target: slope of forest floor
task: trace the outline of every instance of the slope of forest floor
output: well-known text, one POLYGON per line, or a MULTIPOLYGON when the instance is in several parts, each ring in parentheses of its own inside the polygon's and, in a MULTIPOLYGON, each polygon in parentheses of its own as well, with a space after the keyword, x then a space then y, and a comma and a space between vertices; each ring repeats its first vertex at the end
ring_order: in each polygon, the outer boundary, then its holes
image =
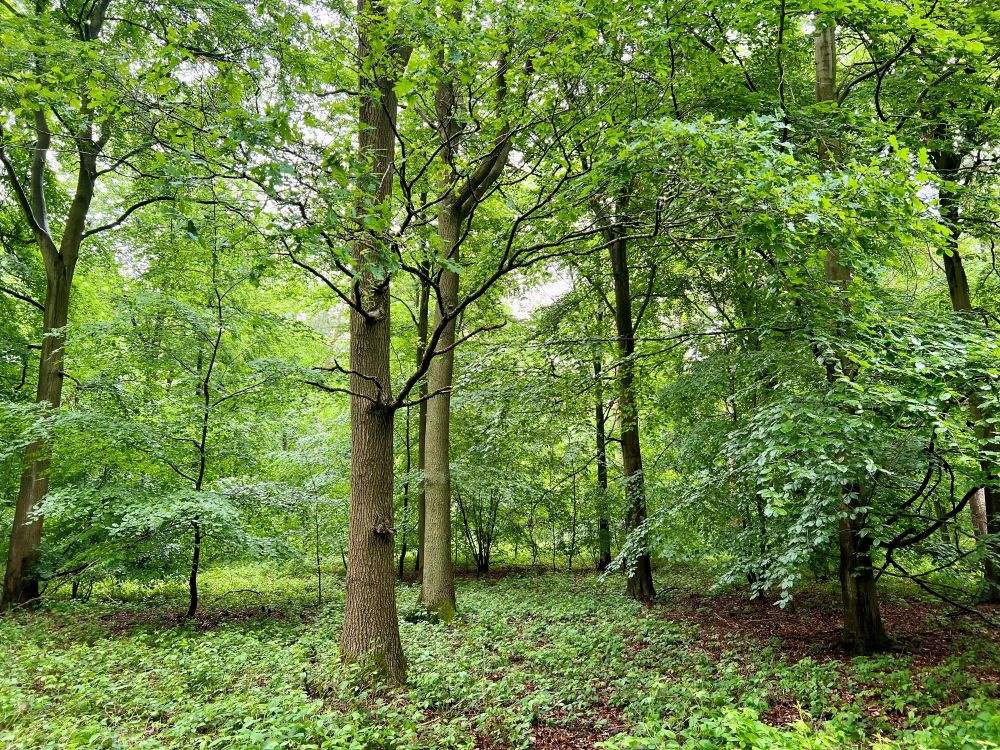
POLYGON ((450 627, 423 621, 415 607, 416 586, 400 586, 401 630, 409 664, 409 683, 399 691, 370 687, 359 672, 339 666, 336 648, 342 601, 341 578, 324 579, 325 604, 316 606, 314 580, 245 567, 214 570, 206 578, 203 611, 192 623, 178 621, 184 606, 181 586, 105 585, 86 603, 51 598, 42 609, 0 617, 0 747, 21 750, 29 748, 556 748, 977 748, 1000 748, 1000 636, 974 617, 955 615, 902 589, 884 597, 887 625, 903 647, 900 653, 853 659, 837 649, 837 599, 824 588, 806 591, 786 610, 733 593, 709 595, 687 574, 657 578, 663 594, 653 606, 642 607, 624 598, 617 575, 520 573, 459 581, 460 618, 450 627))

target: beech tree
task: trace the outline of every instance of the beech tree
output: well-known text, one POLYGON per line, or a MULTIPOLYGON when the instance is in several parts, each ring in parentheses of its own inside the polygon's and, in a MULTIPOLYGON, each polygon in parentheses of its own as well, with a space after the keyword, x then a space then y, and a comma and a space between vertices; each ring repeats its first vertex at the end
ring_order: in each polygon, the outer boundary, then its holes
MULTIPOLYGON (((36 402, 54 409, 60 406, 65 375, 66 328, 71 302, 74 276, 84 243, 120 227, 144 207, 176 199, 178 183, 169 179, 193 170, 189 164, 166 167, 165 153, 178 153, 178 142, 190 136, 189 120, 178 112, 200 104, 184 97, 190 91, 176 74, 185 64, 197 59, 222 59, 227 26, 202 28, 200 22, 188 23, 184 33, 159 37, 144 24, 141 8, 122 6, 120 16, 110 0, 56 8, 43 1, 24 11, 8 3, 1 10, 10 26, 5 54, 10 75, 5 77, 4 106, 11 113, 0 136, 0 158, 8 191, 30 229, 45 266, 46 277, 38 368, 36 402), (112 196, 98 196, 97 182, 123 184, 112 196), (168 136, 159 130, 165 122, 176 127, 168 136)), ((44 519, 39 509, 48 489, 51 445, 44 438, 27 447, 7 561, 3 599, 9 606, 38 597, 38 582, 30 571, 37 561, 44 519)), ((167 19, 151 11, 158 25, 192 20, 187 9, 181 8, 167 19)), ((241 7, 225 6, 234 17, 242 15, 241 7)))

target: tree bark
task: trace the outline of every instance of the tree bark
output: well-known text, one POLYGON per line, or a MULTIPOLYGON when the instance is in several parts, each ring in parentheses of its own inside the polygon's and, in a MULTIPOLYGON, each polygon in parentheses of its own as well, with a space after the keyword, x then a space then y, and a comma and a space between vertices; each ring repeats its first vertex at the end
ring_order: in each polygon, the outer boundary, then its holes
MULTIPOLYGON (((340 640, 341 658, 346 662, 360 662, 390 681, 401 682, 405 679, 405 663, 399 635, 395 593, 393 479, 393 432, 394 410, 391 406, 390 357, 390 278, 373 276, 369 268, 382 249, 381 232, 361 231, 352 248, 352 259, 358 274, 350 316, 350 396, 352 446, 348 552, 350 561, 346 578, 344 622, 340 640)), ((397 103, 388 61, 373 53, 370 38, 375 27, 386 19, 386 9, 380 1, 358 0, 358 58, 361 62, 358 149, 377 183, 368 199, 375 208, 390 200, 392 191, 397 103)), ((369 211, 363 199, 357 208, 360 215, 369 211)))
MULTIPOLYGON (((631 534, 637 532, 646 519, 647 514, 640 442, 638 413, 635 383, 635 368, 633 356, 635 351, 635 327, 632 314, 632 302, 626 240, 620 236, 609 246, 614 284, 614 300, 618 350, 620 361, 618 367, 619 411, 621 423, 621 439, 624 470, 626 503, 625 524, 626 531, 631 534)), ((631 571, 628 577, 627 594, 638 601, 649 601, 655 597, 650 557, 644 543, 642 552, 634 561, 630 561, 631 571)))
MULTIPOLYGON (((446 621, 453 619, 456 605, 451 555, 450 391, 453 382, 455 327, 454 319, 446 320, 458 303, 458 274, 442 267, 438 281, 439 299, 435 314, 435 328, 441 330, 436 355, 429 366, 427 378, 428 393, 435 394, 427 403, 425 459, 425 533, 420 603, 446 621)), ((438 231, 443 253, 451 262, 457 262, 458 244, 461 219, 460 210, 451 200, 445 200, 438 213, 438 231)))
MULTIPOLYGON (((420 385, 420 394, 421 400, 418 406, 418 469, 421 475, 418 491, 418 546, 415 564, 415 570, 422 575, 426 519, 426 512, 424 482, 424 473, 426 464, 427 384, 426 377, 420 385)), ((419 291, 418 310, 418 342, 416 358, 418 368, 426 350, 428 333, 429 303, 430 286, 421 279, 419 291)))
POLYGON ((891 642, 886 633, 881 615, 871 554, 871 538, 862 534, 865 528, 865 517, 854 510, 854 503, 845 502, 842 517, 839 523, 840 569, 840 580, 842 593, 844 625, 843 646, 853 653, 864 654, 881 652, 891 648, 891 642))
MULTIPOLYGON (((866 516, 857 509, 863 507, 860 485, 849 485, 840 489, 842 499, 838 527, 840 557, 839 566, 844 627, 843 640, 845 646, 855 652, 870 653, 885 650, 890 644, 883 625, 871 561, 871 540, 865 533, 866 516)), ((836 27, 830 26, 819 31, 814 39, 816 98, 818 103, 832 103, 835 107, 837 102, 836 83, 836 27)), ((835 247, 828 247, 824 261, 825 276, 837 294, 841 293, 851 282, 851 271, 842 264, 835 247)), ((836 145, 820 137, 817 153, 821 161, 831 162, 836 152, 836 145)), ((831 362, 827 369, 828 377, 832 382, 836 375, 835 365, 831 362)))
MULTIPOLYGON (((8 553, 2 600, 4 607, 36 600, 40 596, 39 582, 33 572, 39 558, 43 527, 43 516, 38 510, 47 493, 49 481, 48 477, 50 441, 42 439, 34 442, 27 448, 25 455, 25 468, 21 477, 8 553)), ((57 257, 48 270, 42 342, 36 403, 56 408, 60 407, 63 378, 63 362, 65 341, 64 328, 67 323, 72 280, 71 273, 57 257)))
POLYGON ((189 606, 184 619, 192 619, 196 613, 199 604, 198 587, 198 576, 200 563, 201 547, 201 529, 199 519, 196 517, 193 522, 193 546, 192 561, 189 578, 189 606))
POLYGON ((970 502, 970 507, 974 534, 977 538, 988 533, 985 499, 985 492, 981 487, 973 497, 970 502))
POLYGON ((596 358, 593 363, 595 379, 595 435, 596 445, 598 509, 598 545, 599 551, 597 565, 599 571, 605 570, 612 562, 610 521, 608 509, 608 480, 605 423, 605 412, 602 379, 602 366, 600 358, 596 358))
POLYGON ((412 469, 411 426, 410 409, 407 407, 405 417, 405 473, 406 477, 403 490, 403 514, 404 518, 403 531, 400 547, 398 574, 400 581, 404 580, 405 574, 405 564, 408 547, 408 518, 410 487, 410 473, 412 469))

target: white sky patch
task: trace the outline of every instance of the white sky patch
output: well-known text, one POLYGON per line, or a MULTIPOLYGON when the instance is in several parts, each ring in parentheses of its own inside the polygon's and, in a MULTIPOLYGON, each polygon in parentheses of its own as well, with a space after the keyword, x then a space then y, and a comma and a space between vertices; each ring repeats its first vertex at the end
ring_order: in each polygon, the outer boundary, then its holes
POLYGON ((572 287, 572 280, 567 276, 560 272, 549 279, 533 285, 505 298, 504 301, 510 309, 513 316, 520 320, 527 319, 538 307, 550 304, 569 291, 572 287))

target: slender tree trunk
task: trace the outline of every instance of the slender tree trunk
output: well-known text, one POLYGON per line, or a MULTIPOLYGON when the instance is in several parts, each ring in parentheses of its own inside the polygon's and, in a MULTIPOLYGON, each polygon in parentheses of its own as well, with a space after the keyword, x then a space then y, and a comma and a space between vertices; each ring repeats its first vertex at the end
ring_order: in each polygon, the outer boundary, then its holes
MULTIPOLYGON (((208 466, 208 441, 212 409, 211 396, 211 384, 219 354, 224 330, 223 299, 215 285, 215 268, 213 263, 213 286, 216 298, 212 301, 216 315, 216 334, 213 340, 205 374, 199 381, 197 391, 202 400, 202 420, 200 428, 200 438, 196 444, 198 448, 198 468, 193 484, 194 492, 199 493, 203 490, 208 466)), ((189 578, 189 607, 185 616, 188 620, 195 615, 199 603, 198 588, 198 579, 202 542, 200 518, 197 514, 193 519, 193 545, 192 560, 189 578)), ((200 375, 202 366, 202 355, 199 350, 197 369, 200 375)))
MULTIPOLYGON (((377 673, 396 683, 405 680, 405 663, 399 635, 395 593, 393 479, 393 432, 394 410, 391 405, 390 358, 390 278, 374 277, 368 268, 382 250, 380 237, 365 232, 359 235, 352 249, 353 263, 359 274, 350 317, 350 396, 352 445, 348 553, 343 630, 340 639, 341 658, 346 662, 361 661, 377 673)), ((361 158, 367 161, 372 176, 378 183, 369 199, 376 208, 391 199, 394 164, 396 97, 384 57, 372 53, 369 37, 385 20, 386 12, 383 3, 358 0, 359 43, 358 58, 362 63, 358 147, 361 158)), ((359 201, 359 214, 364 214, 369 201, 359 201)), ((392 40, 380 39, 377 48, 392 40)))
MULTIPOLYGON (((445 321, 458 302, 458 275, 447 268, 441 268, 438 284, 440 300, 435 313, 435 329, 442 329, 437 348, 438 352, 429 367, 427 379, 428 392, 435 395, 427 403, 427 416, 425 458, 425 536, 420 603, 447 622, 454 616, 456 604, 451 556, 450 391, 453 381, 455 329, 455 319, 445 321)), ((444 201, 438 216, 438 233, 442 243, 442 251, 452 262, 456 262, 461 218, 459 208, 450 201, 444 201)))
MULTIPOLYGON (((418 545, 415 568, 422 576, 426 519, 424 472, 426 467, 426 443, 427 401, 422 399, 418 406, 418 469, 421 475, 418 491, 418 519, 417 523, 418 545)), ((428 334, 429 302, 430 286, 421 279, 420 284, 418 306, 418 343, 416 357, 418 367, 425 353, 428 334)), ((425 400, 428 393, 426 377, 420 384, 420 398, 425 400)))
POLYGON ((611 528, 608 507, 608 480, 605 423, 605 412, 601 361, 598 357, 593 363, 595 379, 595 428, 597 471, 598 533, 599 554, 596 568, 603 572, 611 563, 611 528))
POLYGON ((201 536, 200 519, 196 516, 193 522, 193 548, 192 561, 189 578, 189 606, 185 616, 186 619, 193 618, 196 613, 199 604, 198 587, 198 578, 201 550, 201 536))
MULTIPOLYGON (((843 643, 854 652, 867 653, 885 650, 890 644, 885 632, 878 599, 871 557, 871 539, 866 533, 866 515, 857 509, 863 507, 861 487, 855 485, 841 488, 842 502, 838 532, 840 555, 840 577, 844 626, 843 643)), ((837 102, 836 83, 836 28, 832 26, 819 30, 814 41, 816 72, 816 102, 837 102)), ((850 270, 841 263, 835 248, 829 247, 826 253, 824 264, 826 278, 837 291, 841 293, 851 282, 850 270)), ((836 146, 821 137, 819 144, 819 158, 824 161, 832 161, 836 146)), ((832 380, 835 376, 835 367, 831 364, 828 368, 828 377, 832 380)))
POLYGON ((315 526, 315 556, 317 580, 317 604, 322 605, 323 600, 322 577, 321 555, 320 536, 320 523, 318 507, 314 516, 315 526))
MULTIPOLYGON (((435 356, 428 369, 427 388, 429 394, 436 394, 427 403, 425 446, 424 527, 420 603, 446 621, 452 618, 456 606, 451 556, 450 391, 453 384, 455 333, 455 320, 451 317, 458 304, 459 277, 457 273, 443 266, 438 275, 434 331, 440 331, 435 356)), ((439 185, 442 195, 439 206, 437 227, 441 254, 454 264, 458 262, 462 221, 471 215, 472 207, 484 198, 506 165, 510 148, 508 128, 503 127, 492 151, 467 178, 463 179, 456 168, 456 157, 464 133, 456 119, 459 108, 458 92, 462 84, 447 75, 442 75, 435 93, 435 107, 441 144, 441 158, 446 173, 439 185)), ((495 80, 498 111, 502 104, 506 93, 506 57, 501 55, 495 80)), ((462 23, 462 2, 457 2, 445 10, 451 23, 462 23)), ((441 48, 438 60, 443 72, 449 65, 441 48)))
POLYGON ((578 512, 578 501, 576 476, 574 472, 572 483, 572 505, 570 539, 570 546, 568 554, 568 568, 572 573, 573 567, 573 560, 576 550, 577 534, 578 512))
MULTIPOLYGON (((614 283, 615 319, 620 362, 618 367, 619 409, 621 424, 621 439, 624 469, 626 506, 625 527, 629 534, 638 531, 646 519, 646 503, 639 431, 638 409, 635 386, 635 366, 633 357, 635 350, 635 335, 626 241, 620 237, 609 247, 614 283)), ((644 542, 642 552, 634 561, 630 561, 631 570, 627 581, 627 595, 640 601, 649 601, 655 597, 650 558, 644 542)))
MULTIPOLYGON (((959 197, 954 191, 942 190, 939 199, 941 219, 950 232, 944 263, 952 309, 962 315, 970 315, 973 311, 970 289, 959 246, 961 227, 959 197)), ((977 522, 977 512, 985 521, 984 525, 987 535, 1000 535, 1000 500, 997 489, 1000 485, 1000 469, 993 460, 984 457, 980 463, 987 485, 983 488, 981 506, 977 506, 978 494, 970 504, 974 527, 977 522)), ((989 544, 984 562, 984 581, 983 600, 1000 602, 1000 546, 994 541, 989 544)), ((957 185, 961 180, 962 156, 954 152, 940 151, 932 155, 935 168, 940 177, 957 185)), ((977 437, 982 445, 998 449, 995 427, 984 423, 980 399, 974 390, 969 397, 970 409, 976 424, 977 437)))
POLYGON ((403 581, 405 574, 405 563, 407 551, 407 541, 408 535, 407 530, 410 487, 411 457, 411 444, 410 411, 409 406, 406 410, 405 423, 405 469, 406 477, 403 490, 403 514, 404 518, 403 531, 400 548, 398 572, 399 579, 403 581))

